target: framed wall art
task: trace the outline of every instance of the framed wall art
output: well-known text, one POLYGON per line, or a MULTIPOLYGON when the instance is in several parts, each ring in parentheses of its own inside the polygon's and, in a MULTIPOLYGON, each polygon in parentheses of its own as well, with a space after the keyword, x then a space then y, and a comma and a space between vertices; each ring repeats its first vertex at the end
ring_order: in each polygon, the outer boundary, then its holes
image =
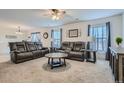
POLYGON ((72 29, 70 30, 69 31, 69 38, 78 37, 78 29, 72 29))

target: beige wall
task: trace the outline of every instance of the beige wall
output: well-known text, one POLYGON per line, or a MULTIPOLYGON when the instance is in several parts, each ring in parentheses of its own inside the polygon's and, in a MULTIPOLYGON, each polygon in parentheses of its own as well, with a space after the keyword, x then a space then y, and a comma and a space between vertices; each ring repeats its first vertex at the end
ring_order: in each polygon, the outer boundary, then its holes
POLYGON ((51 45, 51 41, 50 43, 51 39, 51 31, 49 31, 49 28, 37 28, 39 29, 35 29, 28 31, 28 34, 26 35, 31 36, 31 33, 34 32, 40 32, 41 34, 41 40, 42 42, 44 47, 50 47, 51 45), (48 38, 46 39, 43 38, 43 34, 46 32, 48 32, 48 38))
MULTIPOLYGON (((23 29, 24 35, 20 36, 18 35, 17 37, 19 38, 15 39, 7 39, 6 40, 5 35, 15 35, 15 30, 16 32, 17 28, 13 29, 15 28, 10 28, 4 27, 0 25, 0 54, 2 54, 9 53, 8 44, 8 42, 12 41, 16 41, 27 40, 27 37, 31 35, 31 32, 41 32, 41 37, 43 44, 44 47, 50 47, 51 45, 51 29, 58 29, 58 31, 61 27, 63 29, 63 33, 62 35, 63 39, 61 40, 66 41, 82 41, 84 37, 85 38, 87 36, 88 24, 94 25, 97 24, 105 23, 109 21, 111 22, 111 34, 112 46, 116 46, 115 39, 118 36, 122 36, 123 34, 122 29, 122 15, 117 15, 119 16, 116 16, 100 19, 89 21, 76 23, 70 24, 65 25, 51 28, 43 28, 33 29, 28 31, 24 31, 23 29), (69 28, 70 29, 79 29, 79 34, 81 35, 77 38, 68 38, 67 36, 69 28), (44 32, 48 32, 49 37, 46 39, 43 38, 43 34, 44 32)), ((123 23, 124 21, 124 20, 123 18, 123 23)), ((124 14, 123 16, 124 17, 124 14)))
POLYGON ((0 26, 0 55, 8 55, 9 53, 9 49, 8 42, 18 42, 24 40, 28 40, 28 36, 31 36, 31 33, 34 32, 41 32, 41 39, 44 47, 50 47, 51 43, 50 44, 51 39, 50 41, 51 37, 50 39, 51 35, 51 32, 46 28, 35 29, 29 30, 25 30, 21 31, 23 32, 23 35, 18 35, 15 33, 17 30, 17 28, 9 28, 0 26), (5 37, 7 35, 13 35, 18 37, 14 39, 9 39, 5 37), (48 32, 49 36, 47 39, 45 39, 43 38, 43 34, 44 32, 48 32))
POLYGON ((122 15, 122 39, 123 37, 122 47, 124 47, 124 12, 122 15))
POLYGON ((116 46, 115 39, 117 36, 122 36, 122 15, 116 15, 118 16, 114 16, 106 18, 100 19, 89 21, 76 23, 64 25, 62 26, 51 28, 47 31, 50 32, 50 29, 58 29, 62 28, 63 30, 63 35, 62 33, 63 41, 81 41, 87 36, 88 26, 89 24, 92 25, 100 24, 105 23, 109 21, 110 21, 111 25, 111 38, 112 42, 111 40, 112 46, 116 46), (67 36, 69 28, 70 29, 79 29, 79 34, 81 34, 81 36, 74 38, 68 38, 67 36))
POLYGON ((16 35, 15 33, 17 30, 17 28, 13 29, 15 28, 4 27, 0 25, 0 55, 8 54, 9 52, 8 42, 12 42, 25 40, 26 38, 26 33, 24 30, 23 33, 25 34, 21 35, 16 35), (17 37, 18 38, 12 39, 10 39, 6 38, 6 35, 13 35, 17 37))
POLYGON ((115 38, 118 36, 122 36, 122 15, 118 15, 118 16, 109 17, 104 19, 101 19, 92 21, 84 22, 87 24, 85 25, 92 24, 90 25, 94 24, 98 24, 105 23, 109 21, 110 21, 111 29, 110 27, 111 31, 111 42, 112 46, 116 46, 115 38))

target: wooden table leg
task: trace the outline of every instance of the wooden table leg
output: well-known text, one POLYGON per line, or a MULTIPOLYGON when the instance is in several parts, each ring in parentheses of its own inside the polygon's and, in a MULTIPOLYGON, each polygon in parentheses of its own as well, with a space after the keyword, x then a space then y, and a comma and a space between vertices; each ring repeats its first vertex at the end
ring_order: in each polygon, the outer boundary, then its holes
POLYGON ((66 62, 64 57, 64 64, 66 67, 66 62))
POLYGON ((114 64, 113 66, 114 60, 113 54, 112 52, 112 56, 111 65, 112 73, 114 73, 114 66, 113 68, 114 64))
POLYGON ((53 61, 53 58, 51 58, 51 69, 53 69, 53 63, 54 65, 53 61))
POLYGON ((89 52, 85 51, 85 60, 87 63, 88 59, 88 53, 89 52))
POLYGON ((59 64, 62 65, 61 58, 59 58, 59 64))
POLYGON ((96 52, 93 52, 94 58, 94 64, 96 61, 96 52))
POLYGON ((59 62, 61 62, 61 58, 59 58, 59 62))
POLYGON ((50 64, 50 58, 48 58, 48 64, 50 64))

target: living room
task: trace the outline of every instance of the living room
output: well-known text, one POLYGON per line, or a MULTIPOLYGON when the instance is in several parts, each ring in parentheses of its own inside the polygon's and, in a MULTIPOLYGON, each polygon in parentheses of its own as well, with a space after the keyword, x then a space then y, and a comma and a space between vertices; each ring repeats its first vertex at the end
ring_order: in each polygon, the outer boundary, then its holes
POLYGON ((123 84, 124 80, 124 41, 124 0, 0 0, 0 92, 3 93, 42 93, 55 93, 59 92, 66 93, 105 93, 124 93, 124 88, 123 84))
POLYGON ((53 83, 57 82, 58 83, 62 82, 63 83, 67 83, 67 82, 71 83, 75 82, 76 83, 106 83, 123 82, 119 75, 117 75, 117 71, 121 71, 118 69, 116 72, 115 68, 117 69, 115 65, 111 65, 111 60, 106 57, 110 57, 111 54, 108 54, 109 47, 123 47, 124 45, 124 41, 118 46, 118 43, 116 42, 116 38, 119 37, 124 40, 123 34, 124 36, 124 10, 122 9, 63 9, 6 9, 0 9, 0 20, 1 18, 0 27, 0 57, 0 83, 25 83, 29 82, 46 83, 46 82, 53 83), (16 42, 23 42, 27 49, 26 52, 29 51, 36 57, 30 55, 30 58, 34 57, 33 59, 23 60, 23 56, 27 56, 22 54, 26 51, 23 51, 19 56, 22 55, 18 61, 18 48, 17 46, 21 43, 17 44, 16 42), (59 62, 59 65, 54 68, 52 63, 48 64, 49 59, 53 59, 55 56, 58 57, 54 60, 57 61, 63 59, 66 61, 66 66, 60 65, 61 62, 59 62), (35 50, 39 51, 31 50, 33 51, 28 50, 30 45, 34 47, 39 47, 35 50), (53 53, 60 53, 60 54, 64 53, 64 55, 55 54, 53 58, 50 54, 53 53), (17 59, 15 56, 13 59, 13 51, 17 52, 17 59), (93 60, 88 62, 88 55, 90 55, 93 60), (11 45, 16 47, 17 49, 14 50, 13 47, 11 49, 11 45), (64 48, 62 47, 66 48, 64 51, 59 48, 64 48), (58 17, 57 13, 61 13, 58 17), (41 50, 40 47, 44 47, 41 50), (10 74, 12 78, 9 78, 10 74), (42 55, 38 55, 41 53, 42 55), (36 42, 41 42, 39 43, 36 42), (72 58, 77 58, 75 59, 72 58), (52 70, 51 68, 52 65, 52 70))

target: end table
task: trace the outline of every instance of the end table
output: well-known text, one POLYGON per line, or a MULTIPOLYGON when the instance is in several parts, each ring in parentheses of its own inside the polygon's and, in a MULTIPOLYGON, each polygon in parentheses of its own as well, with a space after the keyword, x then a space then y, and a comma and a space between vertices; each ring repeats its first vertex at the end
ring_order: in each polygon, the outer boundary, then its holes
POLYGON ((96 50, 88 49, 81 49, 82 52, 84 52, 85 58, 87 62, 91 62, 95 63, 96 61, 96 50), (88 53, 93 53, 93 57, 91 58, 88 57, 88 53))

